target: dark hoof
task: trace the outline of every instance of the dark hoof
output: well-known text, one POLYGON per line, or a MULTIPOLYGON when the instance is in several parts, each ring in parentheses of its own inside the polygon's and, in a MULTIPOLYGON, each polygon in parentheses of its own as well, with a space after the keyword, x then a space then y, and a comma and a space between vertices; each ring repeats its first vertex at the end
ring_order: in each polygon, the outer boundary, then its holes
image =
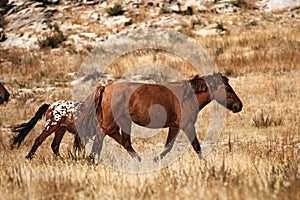
POLYGON ((164 154, 160 154, 160 155, 155 157, 154 160, 156 162, 157 162, 163 159, 165 156, 164 154))
POLYGON ((129 154, 130 154, 132 158, 137 159, 140 163, 141 161, 141 157, 135 152, 129 152, 129 154))
POLYGON ((25 158, 29 160, 32 160, 34 154, 30 153, 25 157, 25 158))
POLYGON ((156 162, 158 162, 160 160, 160 156, 155 156, 153 160, 156 162))
POLYGON ((87 157, 89 158, 87 158, 89 162, 95 162, 95 157, 92 153, 87 157))
POLYGON ((60 154, 59 153, 55 153, 53 154, 55 158, 61 158, 60 154))
POLYGON ((141 157, 139 156, 137 156, 138 161, 141 162, 141 157))

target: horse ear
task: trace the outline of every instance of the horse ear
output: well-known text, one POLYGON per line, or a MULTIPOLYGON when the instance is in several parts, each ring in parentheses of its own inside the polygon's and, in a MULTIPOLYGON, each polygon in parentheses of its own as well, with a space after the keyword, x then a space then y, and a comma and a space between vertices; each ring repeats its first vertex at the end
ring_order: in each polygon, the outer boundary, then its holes
POLYGON ((188 99, 193 95, 194 91, 188 82, 184 82, 184 86, 182 87, 184 87, 183 100, 183 101, 187 99, 188 99))
POLYGON ((208 90, 206 89, 208 89, 206 84, 204 81, 204 84, 200 84, 199 83, 197 92, 204 92, 208 90))

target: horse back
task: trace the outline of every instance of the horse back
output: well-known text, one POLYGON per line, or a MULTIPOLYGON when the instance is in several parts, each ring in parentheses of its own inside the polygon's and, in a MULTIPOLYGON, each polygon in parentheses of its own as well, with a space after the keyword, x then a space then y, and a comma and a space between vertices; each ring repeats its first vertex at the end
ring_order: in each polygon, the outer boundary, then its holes
POLYGON ((106 87, 103 96, 102 103, 103 115, 106 120, 103 124, 107 123, 107 127, 111 121, 126 118, 130 119, 136 124, 150 128, 175 127, 179 127, 181 122, 182 108, 186 88, 184 84, 166 84, 162 85, 158 84, 148 84, 124 82, 122 83, 117 83, 106 87))

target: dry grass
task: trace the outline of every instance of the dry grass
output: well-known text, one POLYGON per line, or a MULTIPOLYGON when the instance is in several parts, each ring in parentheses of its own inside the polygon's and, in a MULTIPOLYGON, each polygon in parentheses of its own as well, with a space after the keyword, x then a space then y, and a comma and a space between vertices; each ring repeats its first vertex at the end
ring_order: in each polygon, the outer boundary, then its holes
POLYGON ((229 35, 225 35, 222 37, 218 36, 206 38, 200 38, 201 44, 209 48, 210 54, 215 57, 215 61, 218 66, 222 68, 223 71, 229 75, 243 75, 251 73, 272 72, 281 72, 299 69, 300 56, 299 37, 300 26, 294 26, 292 23, 285 26, 278 26, 273 24, 269 25, 265 25, 262 27, 258 25, 249 29, 247 28, 236 31, 231 31, 229 35), (266 29, 263 32, 262 29, 266 29))
MULTIPOLYGON (((197 37, 199 41, 215 59, 221 71, 231 75, 230 83, 243 101, 244 107, 241 113, 235 114, 228 112, 223 131, 216 148, 207 157, 207 164, 201 162, 190 147, 178 160, 167 167, 150 173, 138 174, 123 173, 102 164, 94 164, 82 159, 76 159, 70 153, 73 137, 66 133, 61 148, 62 158, 53 157, 50 148, 52 138, 48 138, 38 150, 34 159, 30 162, 24 158, 42 127, 42 121, 38 124, 21 148, 13 151, 9 149, 10 128, 29 119, 43 102, 52 102, 59 99, 71 99, 71 88, 67 82, 75 78, 67 73, 77 72, 85 56, 66 53, 61 49, 53 51, 29 52, 22 50, 1 51, 0 71, 1 76, 8 77, 6 85, 12 94, 10 103, 0 106, 1 119, 0 146, 0 194, 7 199, 76 199, 80 198, 93 199, 231 199, 300 199, 300 125, 299 121, 300 111, 300 84, 299 25, 290 23, 275 25, 254 23, 250 26, 243 26, 242 30, 234 30, 232 25, 227 27, 230 34, 222 36, 197 37), (253 119, 263 111, 263 116, 277 119, 278 115, 283 122, 272 126, 253 126, 253 119), (24 87, 32 90, 20 92, 24 87)), ((167 133, 162 133, 146 140, 133 138, 133 146, 139 153, 162 148, 167 133)), ((197 122, 198 136, 202 141, 207 131, 210 112, 210 104, 201 113, 197 122)), ((121 57, 116 66, 129 66, 137 63, 144 64, 143 59, 149 61, 155 59, 151 53, 141 59, 128 55, 127 60, 121 57)), ((157 53, 156 58, 159 64, 175 66, 183 61, 157 53)), ((103 155, 109 155, 110 151, 109 143, 111 139, 106 137, 103 155)), ((184 75, 189 76, 193 71, 186 71, 184 75)), ((182 65, 188 68, 188 63, 182 65)))

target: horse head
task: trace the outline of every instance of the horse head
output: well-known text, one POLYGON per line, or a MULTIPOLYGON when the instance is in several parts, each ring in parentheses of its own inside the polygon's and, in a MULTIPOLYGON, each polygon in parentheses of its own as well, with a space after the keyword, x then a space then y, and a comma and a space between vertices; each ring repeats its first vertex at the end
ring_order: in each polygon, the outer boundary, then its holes
POLYGON ((235 113, 241 111, 243 106, 242 102, 241 101, 229 83, 229 79, 221 74, 222 73, 214 73, 211 75, 203 76, 201 77, 197 75, 192 79, 190 81, 191 87, 193 88, 193 92, 198 96, 198 100, 199 106, 201 105, 203 100, 203 105, 213 100, 215 100, 219 103, 235 113))
POLYGON ((0 104, 5 103, 3 102, 8 101, 10 94, 9 93, 4 86, 0 83, 0 104))
POLYGON ((229 83, 229 79, 225 76, 220 73, 213 73, 213 75, 211 75, 204 77, 205 80, 209 88, 211 97, 212 100, 216 100, 219 103, 235 113, 241 111, 243 106, 242 102, 241 101, 229 83))

